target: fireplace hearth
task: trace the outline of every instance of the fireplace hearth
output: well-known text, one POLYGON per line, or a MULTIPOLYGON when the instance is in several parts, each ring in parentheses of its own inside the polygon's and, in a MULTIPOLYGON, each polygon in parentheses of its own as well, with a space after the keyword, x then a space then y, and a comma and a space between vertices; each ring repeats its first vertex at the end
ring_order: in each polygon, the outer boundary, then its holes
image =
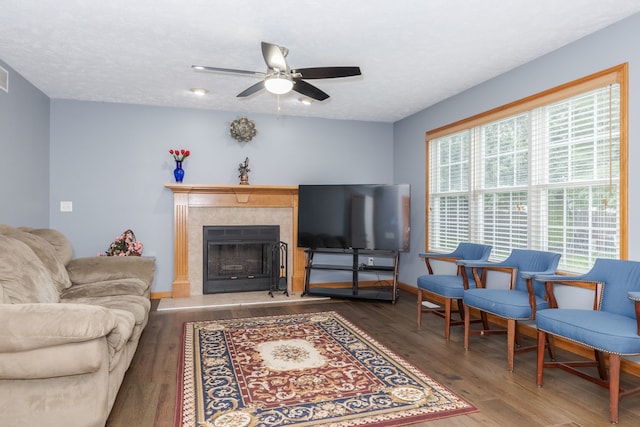
POLYGON ((271 290, 274 282, 280 273, 277 267, 279 263, 278 254, 274 249, 280 242, 280 227, 276 225, 239 225, 225 226, 203 226, 203 294, 271 290))

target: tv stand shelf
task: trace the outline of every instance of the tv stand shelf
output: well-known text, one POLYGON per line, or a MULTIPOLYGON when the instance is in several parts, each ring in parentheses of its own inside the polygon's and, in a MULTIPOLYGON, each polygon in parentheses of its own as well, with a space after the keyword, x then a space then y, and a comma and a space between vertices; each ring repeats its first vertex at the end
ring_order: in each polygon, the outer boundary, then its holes
POLYGON ((397 273, 399 257, 397 251, 346 249, 306 249, 307 262, 305 268, 305 288, 303 295, 327 296, 332 297, 356 299, 385 300, 394 303, 398 299, 397 273), (311 277, 313 271, 319 271, 352 272, 348 281, 313 283, 311 277), (327 256, 336 260, 335 264, 323 260, 317 263, 313 261, 316 255, 327 256), (373 259, 375 264, 369 265, 369 259, 373 259), (338 262, 345 258, 344 262, 338 262))

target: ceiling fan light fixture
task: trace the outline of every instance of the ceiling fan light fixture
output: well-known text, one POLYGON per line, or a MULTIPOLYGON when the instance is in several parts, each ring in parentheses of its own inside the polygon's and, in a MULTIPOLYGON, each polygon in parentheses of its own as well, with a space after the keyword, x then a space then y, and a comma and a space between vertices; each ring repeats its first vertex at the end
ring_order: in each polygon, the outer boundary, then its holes
POLYGON ((290 77, 279 74, 265 78, 264 86, 266 90, 273 94, 280 95, 285 94, 291 91, 293 87, 293 82, 290 77))

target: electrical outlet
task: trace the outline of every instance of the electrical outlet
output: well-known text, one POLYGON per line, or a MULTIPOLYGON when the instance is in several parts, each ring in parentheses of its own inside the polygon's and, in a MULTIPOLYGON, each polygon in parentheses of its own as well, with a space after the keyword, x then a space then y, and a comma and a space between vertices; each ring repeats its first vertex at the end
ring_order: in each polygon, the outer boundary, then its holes
POLYGON ((373 257, 369 257, 368 260, 368 266, 374 266, 374 259, 373 257))

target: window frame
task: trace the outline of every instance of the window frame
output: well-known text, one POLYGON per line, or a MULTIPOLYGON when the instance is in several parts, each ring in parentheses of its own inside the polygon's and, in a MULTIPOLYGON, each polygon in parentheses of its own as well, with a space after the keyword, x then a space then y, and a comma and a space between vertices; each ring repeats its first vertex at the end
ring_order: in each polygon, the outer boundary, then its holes
MULTIPOLYGON (((425 136, 426 152, 425 201, 426 205, 425 214, 425 246, 429 252, 438 249, 429 247, 430 189, 430 174, 429 141, 472 129, 547 105, 596 89, 615 83, 619 84, 620 110, 619 122, 620 128, 620 161, 619 165, 620 171, 619 183, 620 187, 619 199, 620 221, 620 245, 618 255, 618 259, 627 259, 628 255, 628 63, 624 63, 552 88, 510 103, 426 132, 425 136)), ((471 200, 468 203, 478 203, 471 200)))

